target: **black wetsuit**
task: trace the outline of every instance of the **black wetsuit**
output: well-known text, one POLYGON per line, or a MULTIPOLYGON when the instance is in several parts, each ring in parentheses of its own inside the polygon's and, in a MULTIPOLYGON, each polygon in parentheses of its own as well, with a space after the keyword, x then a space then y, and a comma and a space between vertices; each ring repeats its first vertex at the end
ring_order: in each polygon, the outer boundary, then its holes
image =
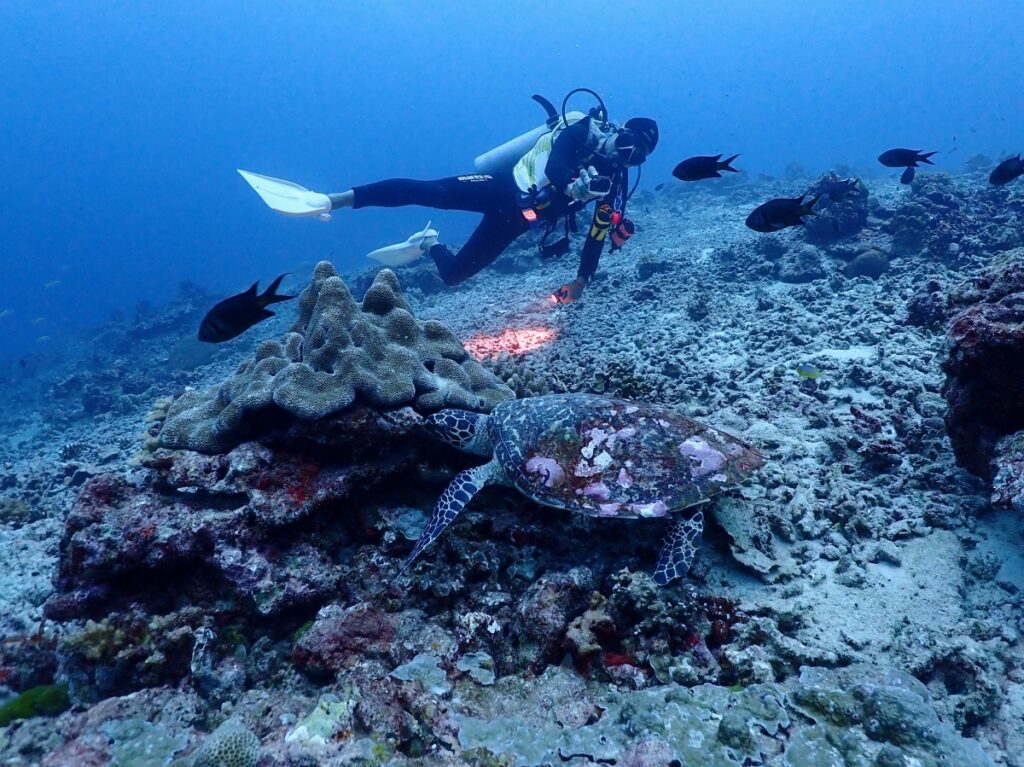
MULTIPOLYGON (((391 179, 353 188, 354 208, 416 205, 445 210, 457 210, 482 213, 483 219, 460 250, 454 254, 443 244, 437 243, 429 251, 444 282, 449 285, 458 284, 486 267, 519 236, 530 230, 531 224, 523 215, 519 190, 511 170, 494 175, 473 174, 426 181, 407 179, 391 179)), ((591 129, 589 116, 564 130, 556 137, 544 172, 554 188, 550 204, 537 210, 538 223, 545 224, 555 223, 585 206, 566 195, 567 188, 583 167, 593 166, 599 174, 613 179, 610 193, 598 202, 624 214, 629 185, 628 170, 624 165, 595 153, 590 144, 591 129)), ((596 234, 593 225, 582 249, 578 277, 587 281, 594 276, 604 244, 606 231, 596 234)))

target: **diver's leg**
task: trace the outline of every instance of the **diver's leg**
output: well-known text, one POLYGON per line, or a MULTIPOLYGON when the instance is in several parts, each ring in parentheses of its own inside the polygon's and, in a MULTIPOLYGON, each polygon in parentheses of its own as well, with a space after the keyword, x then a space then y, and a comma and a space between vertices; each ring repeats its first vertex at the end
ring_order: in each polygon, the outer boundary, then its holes
POLYGON ((333 193, 328 195, 331 203, 331 211, 354 206, 354 190, 351 189, 341 193, 333 193))
POLYGON ((485 214, 481 222, 462 248, 454 255, 444 244, 437 244, 430 248, 429 253, 435 262, 442 280, 448 285, 455 285, 469 278, 493 262, 502 251, 530 227, 518 210, 507 208, 485 214))
POLYGON ((330 195, 332 210, 342 207, 395 207, 415 205, 438 209, 486 213, 497 208, 514 205, 515 188, 511 178, 507 179, 480 174, 474 174, 426 181, 409 179, 391 179, 353 188, 345 192, 330 195))

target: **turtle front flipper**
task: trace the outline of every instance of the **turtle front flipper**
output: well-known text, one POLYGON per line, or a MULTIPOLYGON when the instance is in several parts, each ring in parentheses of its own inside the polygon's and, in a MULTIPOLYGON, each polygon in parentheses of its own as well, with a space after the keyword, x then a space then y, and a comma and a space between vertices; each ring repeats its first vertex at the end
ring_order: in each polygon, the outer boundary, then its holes
POLYGON ((684 577, 690 569, 702 536, 704 519, 702 511, 697 511, 693 516, 676 521, 664 540, 653 575, 654 581, 660 585, 664 585, 677 578, 684 577))
POLYGON ((443 531, 458 515, 473 496, 485 485, 499 481, 497 464, 493 462, 465 470, 456 475, 439 498, 413 550, 403 563, 398 573, 400 577, 424 549, 440 535, 443 531))

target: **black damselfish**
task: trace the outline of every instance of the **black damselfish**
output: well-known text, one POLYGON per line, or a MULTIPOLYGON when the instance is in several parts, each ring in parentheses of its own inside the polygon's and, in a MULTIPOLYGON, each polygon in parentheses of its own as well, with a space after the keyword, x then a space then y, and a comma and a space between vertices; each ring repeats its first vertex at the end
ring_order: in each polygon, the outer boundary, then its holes
POLYGON ((696 181, 713 178, 721 178, 719 171, 740 172, 730 165, 740 154, 735 154, 725 160, 721 160, 722 154, 712 156, 695 156, 680 162, 673 170, 672 175, 678 179, 685 181, 696 181))
POLYGON ((1008 183, 1016 179, 1024 174, 1024 160, 1019 153, 1016 157, 1012 157, 1004 160, 994 169, 990 175, 989 180, 992 185, 1000 186, 1008 183))
POLYGON ((760 232, 775 232, 789 227, 805 225, 802 216, 815 215, 813 208, 820 198, 820 194, 805 203, 806 194, 795 198, 779 198, 770 200, 757 207, 746 219, 746 225, 753 230, 760 232))
POLYGON ((887 167, 918 167, 917 163, 921 162, 933 165, 934 164, 929 158, 938 152, 935 151, 927 152, 902 148, 894 148, 882 153, 878 158, 879 163, 887 167))
POLYGON ((270 304, 293 299, 295 295, 280 295, 275 292, 286 274, 282 274, 273 281, 264 293, 257 294, 258 280, 247 291, 223 300, 213 307, 204 318, 200 326, 198 336, 200 341, 211 343, 221 343, 235 338, 254 325, 275 315, 265 307, 270 304))
POLYGON ((834 202, 838 202, 850 194, 858 190, 859 180, 855 178, 840 179, 833 177, 824 180, 821 187, 822 194, 834 202))

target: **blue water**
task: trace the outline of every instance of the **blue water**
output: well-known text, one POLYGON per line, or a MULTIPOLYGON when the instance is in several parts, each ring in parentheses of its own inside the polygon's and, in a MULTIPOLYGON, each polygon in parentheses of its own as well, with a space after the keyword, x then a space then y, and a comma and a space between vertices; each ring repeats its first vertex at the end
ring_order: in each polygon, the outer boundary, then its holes
POLYGON ((403 238, 432 218, 446 241, 458 244, 476 217, 416 210, 342 212, 330 223, 282 218, 270 212, 234 171, 238 167, 290 179, 324 192, 391 176, 429 177, 467 172, 475 155, 540 122, 541 112, 528 98, 537 91, 557 101, 570 88, 586 85, 602 92, 615 119, 644 114, 660 121, 662 142, 644 170, 645 187, 667 180, 674 163, 694 153, 743 152, 739 166, 749 173, 779 174, 793 160, 815 174, 840 161, 877 174, 877 153, 892 146, 942 150, 937 165, 956 172, 975 151, 997 155, 1024 149, 1020 35, 1024 25, 1024 4, 1014 0, 952 2, 762 3, 525 1, 341 2, 52 2, 5 0, 0 6, 0 168, 3 180, 0 307, 0 350, 4 359, 33 352, 118 311, 130 313, 140 301, 165 301, 186 278, 225 294, 326 257, 345 269, 366 265, 365 252, 403 238))

